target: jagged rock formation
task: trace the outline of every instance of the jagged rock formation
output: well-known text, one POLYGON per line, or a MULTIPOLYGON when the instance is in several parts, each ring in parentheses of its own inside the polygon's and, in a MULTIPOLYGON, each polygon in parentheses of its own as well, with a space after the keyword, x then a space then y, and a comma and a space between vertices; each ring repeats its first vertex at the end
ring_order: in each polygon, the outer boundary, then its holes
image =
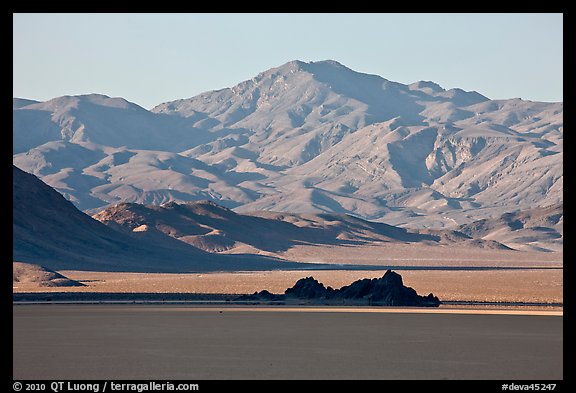
POLYGON ((251 295, 244 295, 237 300, 275 301, 295 299, 302 300, 322 301, 330 303, 361 304, 392 306, 438 307, 441 303, 439 299, 431 293, 426 296, 421 296, 412 288, 404 286, 401 275, 389 270, 380 278, 358 280, 349 285, 336 290, 325 286, 312 277, 303 278, 297 281, 293 287, 287 289, 283 295, 274 295, 267 291, 256 292, 251 295))
POLYGON ((282 295, 273 294, 266 290, 263 290, 259 292, 254 292, 254 294, 248 295, 243 295, 235 299, 235 300, 244 301, 282 301, 286 298, 282 295))
POLYGON ((438 306, 440 303, 439 299, 432 294, 430 294, 425 297, 418 295, 416 291, 412 288, 404 286, 401 275, 390 270, 388 270, 383 277, 379 278, 359 280, 336 291, 332 296, 338 299, 365 299, 374 304, 380 304, 390 306, 438 306))
POLYGON ((292 297, 302 299, 320 299, 324 298, 327 299, 333 297, 335 291, 330 287, 326 288, 323 284, 318 282, 317 280, 312 277, 307 277, 301 279, 297 281, 293 287, 289 288, 285 291, 285 297, 292 297))

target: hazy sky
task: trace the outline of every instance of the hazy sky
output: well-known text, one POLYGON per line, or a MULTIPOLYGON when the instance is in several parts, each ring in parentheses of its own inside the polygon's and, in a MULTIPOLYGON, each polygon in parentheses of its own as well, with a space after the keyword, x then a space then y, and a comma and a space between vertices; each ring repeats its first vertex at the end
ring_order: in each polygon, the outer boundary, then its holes
POLYGON ((146 108, 171 100, 190 97, 205 91, 230 87, 268 69, 296 59, 306 61, 333 59, 359 72, 377 74, 392 81, 411 83, 420 80, 431 80, 447 88, 459 87, 468 90, 476 90, 492 99, 517 97, 541 101, 563 101, 563 14, 13 14, 13 95, 17 97, 44 100, 63 95, 96 93, 123 97, 146 108))

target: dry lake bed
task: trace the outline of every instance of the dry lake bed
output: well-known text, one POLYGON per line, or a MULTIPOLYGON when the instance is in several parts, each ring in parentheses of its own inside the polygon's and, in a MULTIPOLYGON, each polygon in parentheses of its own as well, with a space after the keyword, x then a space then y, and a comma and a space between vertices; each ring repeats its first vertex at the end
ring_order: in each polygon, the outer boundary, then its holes
POLYGON ((103 305, 41 304, 43 305, 13 305, 13 379, 184 379, 191 380, 214 379, 473 379, 542 380, 563 378, 563 319, 560 312, 537 312, 437 309, 262 307, 215 307, 156 305, 103 305))

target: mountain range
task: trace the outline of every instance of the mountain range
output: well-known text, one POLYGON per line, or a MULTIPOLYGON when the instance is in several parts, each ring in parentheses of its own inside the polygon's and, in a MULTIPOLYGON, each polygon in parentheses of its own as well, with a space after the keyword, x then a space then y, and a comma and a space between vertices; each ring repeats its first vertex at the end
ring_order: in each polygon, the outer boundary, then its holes
MULTIPOLYGON (((125 100, 101 95, 65 96, 42 102, 17 98, 13 99, 13 161, 16 166, 39 177, 82 210, 94 213, 118 203, 136 203, 159 206, 174 202, 173 208, 198 200, 208 200, 240 213, 264 211, 298 214, 345 214, 401 227, 476 231, 465 226, 482 219, 492 229, 503 215, 538 209, 561 209, 563 198, 563 103, 532 102, 519 99, 491 100, 477 92, 443 88, 434 82, 422 81, 407 85, 354 71, 332 60, 307 63, 296 60, 264 72, 233 87, 159 105, 149 111, 125 100)), ((561 245, 561 225, 554 223, 556 235, 540 231, 526 236, 549 237, 552 243, 561 245)), ((198 240, 198 248, 231 247, 215 233, 213 241, 198 240)))

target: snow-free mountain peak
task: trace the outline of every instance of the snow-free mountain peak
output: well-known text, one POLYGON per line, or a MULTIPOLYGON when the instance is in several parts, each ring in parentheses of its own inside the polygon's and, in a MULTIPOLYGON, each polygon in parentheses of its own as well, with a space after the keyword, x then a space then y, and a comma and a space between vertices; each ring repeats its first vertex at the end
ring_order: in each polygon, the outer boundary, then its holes
POLYGON ((86 94, 84 95, 64 96, 55 98, 44 102, 32 101, 26 105, 20 105, 18 109, 33 110, 56 111, 64 112, 73 109, 78 109, 79 106, 84 105, 92 105, 102 107, 122 109, 127 109, 141 111, 146 111, 145 109, 120 97, 111 97, 101 94, 86 94))
POLYGON ((346 213, 394 224, 433 227, 451 227, 513 211, 561 203, 563 182, 563 104, 510 100, 491 100, 478 93, 422 81, 407 85, 352 70, 337 62, 329 60, 316 62, 293 61, 263 72, 234 86, 159 105, 150 111, 107 97, 95 95, 59 98, 42 103, 13 103, 14 163, 53 186, 82 209, 93 209, 120 202, 134 202, 159 205, 170 201, 183 202, 207 199, 238 211, 271 210, 296 213, 311 212, 346 213))

